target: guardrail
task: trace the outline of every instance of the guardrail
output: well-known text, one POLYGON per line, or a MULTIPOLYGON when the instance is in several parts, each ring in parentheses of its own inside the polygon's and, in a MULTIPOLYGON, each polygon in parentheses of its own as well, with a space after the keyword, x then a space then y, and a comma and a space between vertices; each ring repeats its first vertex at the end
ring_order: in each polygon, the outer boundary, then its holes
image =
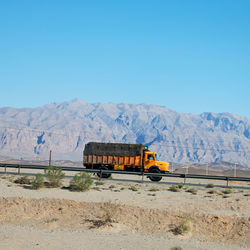
MULTIPOLYGON (((250 178, 244 177, 221 176, 205 175, 184 174, 178 173, 166 173, 164 174, 160 173, 156 173, 134 172, 120 171, 114 170, 92 169, 88 169, 81 167, 80 167, 55 166, 60 168, 64 171, 83 172, 95 173, 99 173, 101 177, 104 173, 111 174, 118 174, 135 175, 142 176, 142 181, 144 176, 166 177, 183 178, 185 183, 187 178, 188 179, 203 179, 222 180, 227 181, 227 187, 229 182, 229 181, 250 182, 250 178)), ((18 174, 20 174, 20 170, 23 169, 43 170, 47 168, 49 166, 41 165, 36 165, 18 164, 0 163, 0 168, 4 168, 6 173, 7 172, 7 168, 14 168, 18 169, 18 174)))

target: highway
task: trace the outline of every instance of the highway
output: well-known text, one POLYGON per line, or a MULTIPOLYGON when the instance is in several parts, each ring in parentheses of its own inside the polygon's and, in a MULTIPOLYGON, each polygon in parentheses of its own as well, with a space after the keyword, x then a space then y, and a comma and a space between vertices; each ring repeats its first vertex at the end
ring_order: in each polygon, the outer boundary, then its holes
MULTIPOLYGON (((163 174, 157 173, 133 172, 122 171, 106 170, 87 169, 83 167, 77 167, 59 166, 55 166, 60 168, 64 171, 79 172, 100 173, 100 174, 105 173, 115 174, 128 175, 135 175, 144 177, 151 176, 158 176, 172 178, 170 177, 177 178, 183 178, 185 183, 187 178, 188 179, 197 179, 218 180, 222 180, 227 182, 227 186, 229 181, 246 182, 250 182, 250 178, 244 177, 223 176, 203 175, 186 174, 178 173, 167 173, 163 174)), ((47 168, 49 166, 45 165, 36 165, 20 164, 0 163, 0 168, 1 168, 6 172, 8 168, 14 169, 18 169, 17 170, 20 175, 22 169, 43 170, 47 168)))

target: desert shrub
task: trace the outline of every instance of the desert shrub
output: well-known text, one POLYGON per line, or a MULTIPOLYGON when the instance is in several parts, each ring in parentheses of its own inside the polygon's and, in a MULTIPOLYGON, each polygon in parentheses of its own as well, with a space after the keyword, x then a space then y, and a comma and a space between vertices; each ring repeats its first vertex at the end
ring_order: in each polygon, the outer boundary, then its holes
POLYGON ((90 174, 83 172, 82 173, 76 174, 74 176, 72 180, 71 178, 69 189, 72 191, 85 191, 89 190, 92 184, 93 184, 93 180, 91 178, 90 174))
POLYGON ((177 187, 179 186, 173 185, 171 185, 168 190, 174 192, 178 192, 181 190, 177 187))
POLYGON ((218 193, 214 190, 210 190, 206 193, 213 194, 215 194, 218 193))
POLYGON ((190 217, 186 216, 183 216, 179 225, 175 227, 177 228, 174 229, 175 234, 180 234, 182 235, 191 231, 191 221, 190 217))
POLYGON ((148 191, 154 192, 159 191, 159 188, 153 187, 148 191))
POLYGON ((226 194, 231 194, 232 192, 232 190, 228 188, 224 190, 223 193, 226 194))
POLYGON ((111 189, 115 188, 115 185, 110 185, 109 188, 111 189))
POLYGON ((14 183, 21 184, 28 184, 29 185, 31 181, 30 180, 27 176, 22 176, 18 178, 14 181, 14 183))
POLYGON ((223 195, 223 198, 229 198, 229 196, 227 195, 223 195))
POLYGON ((110 202, 105 202, 102 207, 103 211, 102 222, 105 224, 109 224, 115 222, 116 222, 116 218, 118 213, 119 205, 111 202, 109 201, 110 202))
POLYGON ((250 193, 246 193, 246 194, 243 195, 245 196, 250 196, 250 193))
POLYGON ((133 191, 138 191, 138 188, 134 186, 130 186, 129 189, 133 191))
POLYGON ((7 178, 9 182, 14 182, 15 176, 8 176, 7 178))
POLYGON ((36 174, 35 176, 31 181, 32 190, 33 189, 38 189, 44 186, 44 179, 42 175, 43 174, 36 174))
POLYGON ((223 195, 222 191, 217 191, 217 195, 223 195))
POLYGON ((178 188, 181 189, 183 188, 183 184, 178 184, 178 188))
POLYGON ((62 171, 62 169, 58 167, 49 166, 44 170, 46 178, 50 187, 60 187, 62 184, 62 180, 65 176, 65 175, 62 171))
POLYGON ((102 181, 96 181, 95 184, 96 186, 100 185, 104 185, 104 182, 102 181))
POLYGON ((120 190, 125 190, 125 187, 121 187, 120 190))
POLYGON ((183 250, 183 248, 178 246, 174 247, 172 247, 171 250, 183 250))
POLYGON ((191 194, 196 195, 197 193, 197 189, 193 188, 189 188, 186 192, 193 193, 191 194))
POLYGON ((208 184, 207 184, 206 188, 214 188, 214 184, 210 183, 208 184))
POLYGON ((50 223, 57 222, 59 219, 55 217, 51 218, 49 218, 45 220, 45 223, 50 223))

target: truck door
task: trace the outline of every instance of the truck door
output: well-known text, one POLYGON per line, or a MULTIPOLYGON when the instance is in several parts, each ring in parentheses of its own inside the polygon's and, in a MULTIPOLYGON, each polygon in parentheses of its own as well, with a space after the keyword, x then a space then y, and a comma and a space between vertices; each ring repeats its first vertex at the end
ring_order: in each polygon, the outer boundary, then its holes
POLYGON ((146 153, 145 158, 145 166, 144 167, 145 169, 149 169, 153 164, 154 166, 155 160, 154 154, 150 153, 146 153))

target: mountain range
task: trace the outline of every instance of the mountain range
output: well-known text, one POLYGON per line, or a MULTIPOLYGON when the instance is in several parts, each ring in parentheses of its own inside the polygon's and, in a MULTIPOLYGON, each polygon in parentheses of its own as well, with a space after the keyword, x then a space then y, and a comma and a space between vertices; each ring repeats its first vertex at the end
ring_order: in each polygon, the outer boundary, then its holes
POLYGON ((229 113, 219 113, 205 112, 199 115, 193 114, 182 114, 163 106, 145 104, 109 103, 88 103, 78 98, 68 102, 54 103, 35 108, 16 108, 8 107, 0 108, 0 155, 18 158, 24 158, 41 159, 48 158, 49 153, 52 149, 52 157, 56 159, 81 160, 85 143, 90 141, 132 143, 144 143, 153 151, 157 152, 161 160, 179 163, 206 163, 223 161, 240 164, 250 168, 250 122, 248 118, 229 113))

